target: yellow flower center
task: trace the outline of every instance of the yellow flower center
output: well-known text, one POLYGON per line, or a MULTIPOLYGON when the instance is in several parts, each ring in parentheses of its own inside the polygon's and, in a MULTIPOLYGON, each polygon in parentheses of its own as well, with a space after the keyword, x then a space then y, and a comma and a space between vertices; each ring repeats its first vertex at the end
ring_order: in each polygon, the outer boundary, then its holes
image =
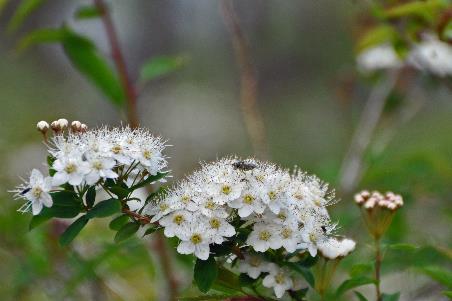
POLYGON ((197 244, 201 243, 202 242, 202 238, 201 235, 197 234, 193 234, 190 239, 192 243, 196 245, 197 244))
POLYGON ((270 191, 268 194, 269 199, 273 201, 274 200, 275 200, 277 195, 276 194, 274 191, 270 191))
POLYGON ((164 203, 161 203, 159 206, 160 210, 163 211, 167 210, 169 208, 168 204, 164 203))
POLYGON ((294 197, 298 200, 300 201, 303 200, 303 195, 299 194, 295 194, 294 197))
POLYGON ((227 185, 224 185, 222 188, 222 193, 227 195, 230 194, 231 190, 231 187, 227 185))
POLYGON ((185 220, 183 215, 175 215, 173 218, 173 222, 178 225, 181 225, 184 220, 185 220))
POLYGON ((285 277, 283 273, 277 273, 279 274, 275 275, 275 282, 278 284, 283 284, 285 280, 285 277))
POLYGON ((214 229, 219 229, 219 228, 221 224, 221 222, 217 219, 214 218, 210 220, 210 226, 214 229))
POLYGON ((310 241, 314 243, 316 242, 317 238, 315 234, 316 233, 311 233, 309 236, 310 241))
POLYGON ((34 187, 32 190, 32 195, 36 198, 40 198, 41 195, 43 191, 42 190, 40 187, 34 187))
POLYGON ((76 165, 71 163, 70 163, 66 165, 65 169, 66 173, 70 174, 71 173, 75 172, 77 169, 76 165))
POLYGON ((272 234, 268 231, 264 230, 265 231, 261 231, 259 234, 259 239, 264 241, 268 241, 270 239, 271 235, 272 234))
POLYGON ((118 154, 121 153, 122 149, 123 148, 119 145, 116 145, 111 148, 113 149, 111 149, 114 154, 118 154))
POLYGON ((280 220, 285 221, 287 218, 286 214, 285 214, 281 212, 276 216, 280 219, 280 220))
POLYGON ((243 202, 249 205, 251 205, 253 203, 254 199, 254 197, 248 194, 249 195, 245 195, 243 199, 243 202))
POLYGON ((208 200, 205 204, 205 208, 208 209, 213 210, 215 208, 215 204, 212 200, 208 200))
POLYGON ((152 156, 152 152, 148 150, 144 150, 146 151, 143 151, 143 156, 144 158, 149 160, 149 158, 150 160, 152 156))
POLYGON ((320 199, 316 199, 315 201, 314 199, 314 204, 320 207, 321 205, 321 200, 320 199))
POLYGON ((190 197, 184 195, 184 196, 181 197, 181 201, 185 204, 186 204, 190 201, 190 197))
POLYGON ((284 228, 281 232, 281 236, 285 239, 286 239, 290 238, 292 234, 292 230, 288 228, 284 228))
POLYGON ((103 167, 102 162, 98 161, 97 161, 93 163, 92 166, 93 168, 97 170, 101 170, 103 167))
POLYGON ((260 266, 261 262, 261 259, 258 257, 251 257, 250 260, 250 262, 249 262, 251 266, 256 267, 260 266))

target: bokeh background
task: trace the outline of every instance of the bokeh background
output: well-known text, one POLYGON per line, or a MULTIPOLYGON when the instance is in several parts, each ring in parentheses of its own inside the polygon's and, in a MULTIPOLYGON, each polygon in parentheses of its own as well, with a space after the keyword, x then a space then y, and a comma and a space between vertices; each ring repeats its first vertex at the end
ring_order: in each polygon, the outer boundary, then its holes
MULTIPOLYGON (((400 123, 404 110, 400 95, 393 95, 385 110, 370 147, 364 158, 367 170, 351 192, 340 190, 340 169, 362 109, 374 82, 356 71, 354 43, 361 29, 357 20, 364 7, 360 1, 329 0, 309 1, 248 0, 236 2, 236 10, 248 39, 258 74, 258 104, 263 116, 271 160, 286 167, 297 165, 331 183, 341 201, 329 210, 341 226, 340 232, 357 240, 359 250, 342 263, 343 268, 359 263, 369 263, 371 244, 361 221, 359 211, 352 201, 352 193, 362 188, 392 190, 403 195, 407 204, 397 215, 386 241, 419 245, 415 251, 408 248, 387 252, 383 269, 383 291, 402 291, 401 300, 446 300, 440 293, 445 287, 433 281, 424 273, 418 273, 424 265, 439 264, 450 271, 452 203, 452 96, 447 86, 425 76, 420 78, 422 89, 413 96, 421 105, 413 117, 400 123)), ((113 243, 113 233, 102 220, 89 225, 69 248, 59 247, 57 237, 65 227, 65 221, 51 223, 28 232, 29 215, 16 212, 21 204, 8 193, 34 166, 44 170, 45 147, 35 125, 38 120, 51 121, 62 117, 84 122, 90 126, 117 125, 125 121, 125 113, 119 111, 73 68, 59 45, 43 45, 18 54, 15 50, 19 36, 37 27, 56 27, 66 22, 77 31, 94 39, 102 52, 108 54, 109 49, 102 25, 97 19, 80 21, 73 20, 74 10, 88 1, 49 0, 30 16, 17 33, 7 34, 6 25, 19 1, 10 1, 3 9, 0 19, 0 295, 2 300, 166 300, 165 285, 151 239, 132 239, 119 246, 113 243)), ((184 67, 169 75, 140 86, 139 109, 141 125, 166 138, 172 146, 167 151, 175 180, 194 170, 200 160, 212 160, 227 154, 254 155, 239 105, 239 69, 235 61, 230 36, 222 19, 217 0, 125 1, 116 0, 109 3, 132 79, 138 79, 139 69, 146 60, 157 55, 182 55, 188 60, 184 67)), ((183 290, 191 286, 190 261, 173 256, 174 272, 183 290)), ((337 282, 347 276, 343 270, 337 277, 337 282)))

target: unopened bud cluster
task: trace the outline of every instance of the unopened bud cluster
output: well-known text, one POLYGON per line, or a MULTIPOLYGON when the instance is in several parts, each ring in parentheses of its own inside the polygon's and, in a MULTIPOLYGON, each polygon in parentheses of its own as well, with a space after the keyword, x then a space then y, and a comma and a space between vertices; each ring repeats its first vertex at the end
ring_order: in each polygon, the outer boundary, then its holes
POLYGON ((376 239, 380 239, 389 227, 397 209, 403 206, 403 198, 399 195, 389 192, 383 194, 377 191, 370 192, 365 190, 355 195, 355 202, 361 207, 364 220, 371 235, 376 239))
POLYGON ((384 195, 377 191, 370 192, 365 190, 355 195, 355 202, 366 209, 371 209, 377 206, 381 208, 385 208, 391 210, 395 210, 403 206, 403 200, 401 196, 393 193, 394 192, 388 192, 384 194, 384 195))
POLYGON ((60 119, 53 121, 52 121, 49 126, 49 123, 45 121, 39 121, 36 126, 38 131, 40 131, 44 136, 50 128, 56 134, 60 134, 65 131, 65 130, 70 128, 70 130, 74 133, 79 133, 86 132, 88 129, 87 125, 82 123, 79 121, 73 121, 69 128, 69 122, 67 119, 61 118, 60 119))

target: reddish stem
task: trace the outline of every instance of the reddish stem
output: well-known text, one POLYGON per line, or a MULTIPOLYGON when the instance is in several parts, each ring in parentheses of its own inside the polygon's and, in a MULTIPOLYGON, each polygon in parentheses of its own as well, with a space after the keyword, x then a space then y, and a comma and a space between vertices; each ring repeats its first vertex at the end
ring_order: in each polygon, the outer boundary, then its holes
POLYGON ((137 112, 137 94, 134 86, 132 83, 128 74, 126 63, 120 47, 119 41, 117 35, 111 16, 103 0, 93 0, 102 17, 102 20, 107 37, 111 50, 111 54, 114 62, 121 82, 125 93, 127 104, 127 116, 131 127, 136 128, 139 124, 139 120, 137 112))

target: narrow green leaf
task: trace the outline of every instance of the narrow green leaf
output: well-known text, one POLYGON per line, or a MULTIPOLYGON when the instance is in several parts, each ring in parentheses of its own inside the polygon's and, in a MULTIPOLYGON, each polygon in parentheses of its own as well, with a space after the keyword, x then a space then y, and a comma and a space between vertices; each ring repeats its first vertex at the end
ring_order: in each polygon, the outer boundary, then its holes
POLYGON ((385 11, 385 16, 389 18, 395 18, 407 16, 412 15, 416 15, 416 16, 429 18, 434 12, 448 5, 447 1, 439 0, 428 0, 426 1, 412 1, 407 3, 403 3, 397 6, 393 7, 385 11))
POLYGON ((396 244, 387 245, 388 249, 400 251, 407 252, 415 251, 419 249, 419 247, 415 245, 404 243, 400 243, 396 244))
POLYGON ((349 274, 351 278, 355 278, 359 276, 364 276, 369 274, 373 269, 373 264, 371 263, 357 263, 359 264, 354 264, 351 268, 349 274))
POLYGON ((356 287, 357 287, 369 284, 375 283, 374 279, 367 277, 361 276, 359 277, 351 278, 344 281, 338 288, 336 292, 336 296, 338 297, 340 296, 347 291, 356 287))
POLYGON ((358 297, 359 301, 368 301, 368 299, 363 295, 359 292, 358 291, 354 291, 354 294, 358 297))
POLYGON ((81 20, 85 19, 96 18, 102 16, 102 13, 96 6, 92 5, 87 5, 79 8, 75 13, 74 17, 77 19, 81 20))
MULTIPOLYGON (((39 29, 31 32, 24 36, 19 42, 16 49, 20 52, 32 46, 43 43, 56 43, 64 41, 67 34, 66 30, 60 29, 47 28, 43 29, 39 29)), ((50 165, 48 166, 52 166, 54 158, 48 157, 53 159, 50 165)))
POLYGON ((164 76, 179 69, 187 63, 188 59, 183 56, 158 56, 152 58, 145 62, 141 69, 140 74, 140 81, 148 81, 159 77, 164 76))
POLYGON ((43 4, 47 1, 45 0, 23 0, 18 7, 9 22, 7 26, 7 30, 10 34, 11 33, 15 31, 21 26, 28 16, 41 6, 43 4))
POLYGON ((86 203, 89 209, 90 208, 94 205, 94 204, 96 196, 96 190, 95 186, 92 186, 87 190, 86 195, 86 203))
POLYGON ((129 188, 132 191, 145 186, 149 184, 153 183, 165 177, 168 173, 169 172, 164 172, 160 173, 160 172, 155 175, 151 175, 141 182, 129 188))
POLYGON ((122 226, 120 229, 116 234, 114 240, 117 244, 118 243, 125 240, 129 238, 137 232, 139 228, 139 224, 132 222, 131 222, 122 226))
POLYGON ((51 196, 53 201, 53 205, 63 206, 67 206, 70 207, 75 205, 80 206, 80 203, 75 192, 63 190, 61 191, 51 193, 51 196))
POLYGON ((218 300, 223 300, 230 299, 235 297, 239 298, 244 296, 242 295, 233 296, 229 295, 210 294, 208 295, 199 296, 193 297, 181 297, 177 298, 177 300, 182 301, 199 301, 218 300))
POLYGON ((207 260, 203 260, 197 259, 194 269, 194 279, 196 284, 200 291, 206 293, 211 287, 217 278, 218 274, 218 267, 214 257, 210 256, 207 260))
POLYGON ((122 187, 118 186, 113 186, 108 189, 118 197, 118 198, 123 199, 130 193, 129 190, 126 189, 122 187))
POLYGON ((376 27, 369 31, 359 40, 357 48, 359 52, 368 48, 382 44, 388 43, 392 43, 397 40, 398 34, 396 30, 391 26, 385 24, 376 27))
POLYGON ((399 291, 398 293, 390 294, 382 294, 382 301, 398 301, 400 296, 400 295, 399 291))
POLYGON ((107 217, 119 212, 121 208, 119 200, 117 199, 112 198, 107 200, 102 201, 97 204, 90 210, 88 212, 86 215, 88 218, 92 218, 96 217, 98 218, 107 217))
POLYGON ((239 281, 241 286, 245 286, 246 287, 251 285, 257 281, 254 279, 253 279, 246 274, 240 274, 239 277, 239 281))
POLYGON ((93 44, 86 38, 73 32, 66 36, 63 43, 63 47, 66 54, 70 60, 73 66, 97 87, 101 91, 108 97, 110 101, 116 105, 121 106, 124 104, 125 95, 121 84, 116 74, 104 58, 100 56, 93 44))
POLYGON ((428 266, 420 269, 421 272, 429 276, 434 280, 444 285, 449 288, 451 288, 452 286, 452 271, 446 269, 438 266, 428 266))
POLYGON ((68 227, 65 231, 60 237, 59 241, 62 246, 68 245, 80 232, 85 226, 87 223, 89 219, 86 215, 84 215, 79 218, 68 227))
POLYGON ((109 224, 109 228, 116 231, 120 230, 122 226, 128 222, 129 221, 129 217, 126 215, 120 215, 112 220, 109 224))
POLYGON ((229 270, 220 266, 219 265, 218 270, 219 270, 217 279, 213 286, 216 290, 220 290, 221 288, 221 291, 227 293, 232 291, 236 292, 240 292, 241 288, 238 275, 237 275, 229 270))

